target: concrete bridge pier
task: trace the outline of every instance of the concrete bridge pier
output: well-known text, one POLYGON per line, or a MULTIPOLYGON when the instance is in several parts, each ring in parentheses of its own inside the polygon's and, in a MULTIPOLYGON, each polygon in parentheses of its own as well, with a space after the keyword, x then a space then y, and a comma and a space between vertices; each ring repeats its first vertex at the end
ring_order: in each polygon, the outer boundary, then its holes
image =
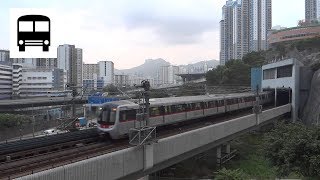
POLYGON ((228 158, 231 152, 231 146, 229 142, 227 144, 218 146, 216 149, 217 154, 216 155, 217 159, 217 163, 218 165, 222 165, 226 159, 227 161, 228 159, 228 158))
POLYGON ((221 150, 221 146, 218 146, 216 149, 216 151, 217 155, 216 153, 217 160, 217 164, 220 165, 221 163, 221 159, 222 155, 221 150))
POLYGON ((226 154, 230 154, 231 152, 231 146, 229 142, 227 145, 226 143, 226 154))
MULTIPOLYGON (((144 170, 146 170, 152 168, 154 164, 154 158, 153 160, 154 154, 154 146, 152 142, 151 144, 147 144, 143 145, 144 155, 144 170)), ((138 179, 139 180, 149 180, 149 175, 147 175, 143 177, 138 179)))
POLYGON ((146 170, 152 168, 154 164, 154 158, 153 160, 154 154, 153 155, 154 151, 154 147, 152 143, 150 144, 145 144, 143 148, 144 148, 144 170, 146 170))

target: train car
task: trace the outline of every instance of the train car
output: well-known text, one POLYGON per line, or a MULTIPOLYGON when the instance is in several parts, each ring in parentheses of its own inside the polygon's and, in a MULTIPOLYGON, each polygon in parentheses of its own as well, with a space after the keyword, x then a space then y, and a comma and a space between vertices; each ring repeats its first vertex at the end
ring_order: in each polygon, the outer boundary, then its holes
MULTIPOLYGON (((257 97, 251 93, 244 93, 240 94, 218 95, 193 96, 150 99, 149 126, 161 126, 179 123, 180 122, 211 116, 218 114, 239 110, 252 107, 257 97)), ((104 135, 108 135, 113 139, 117 139, 125 137, 128 135, 130 129, 134 127, 134 124, 139 107, 139 105, 133 100, 122 100, 102 104, 98 109, 97 116, 97 121, 98 123, 97 128, 100 134, 104 135)), ((260 105, 271 102, 271 95, 266 92, 259 94, 260 105)))

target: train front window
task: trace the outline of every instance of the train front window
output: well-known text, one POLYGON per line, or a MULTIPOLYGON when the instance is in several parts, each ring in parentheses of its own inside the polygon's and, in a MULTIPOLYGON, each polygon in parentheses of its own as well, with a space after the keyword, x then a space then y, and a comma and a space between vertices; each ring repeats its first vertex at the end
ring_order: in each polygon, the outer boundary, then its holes
POLYGON ((99 108, 98 115, 98 123, 101 124, 113 125, 115 123, 116 115, 116 108, 111 108, 113 109, 107 108, 99 108))

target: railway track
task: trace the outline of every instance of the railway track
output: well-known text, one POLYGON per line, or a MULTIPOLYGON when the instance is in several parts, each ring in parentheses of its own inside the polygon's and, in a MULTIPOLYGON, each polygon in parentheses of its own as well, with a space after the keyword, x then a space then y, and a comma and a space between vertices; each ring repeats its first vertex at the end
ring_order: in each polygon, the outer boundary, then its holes
POLYGON ((10 156, 9 160, 10 159, 19 159, 22 155, 23 157, 23 153, 30 151, 28 150, 34 151, 39 150, 40 153, 46 149, 50 150, 54 147, 70 144, 69 142, 79 141, 88 139, 93 138, 97 138, 98 136, 96 129, 88 129, 90 130, 79 131, 66 133, 35 138, 5 143, 1 143, 0 146, 0 163, 8 160, 8 156, 10 156))
MULTIPOLYGON (((0 163, 0 179, 10 179, 27 175, 60 166, 94 157, 116 151, 130 147, 127 139, 123 139, 115 141, 108 139, 104 141, 99 141, 97 137, 87 141, 83 140, 74 141, 72 146, 67 146, 70 148, 54 148, 53 147, 51 151, 47 151, 43 153, 33 153, 40 150, 41 148, 35 151, 28 149, 30 150, 19 152, 26 154, 30 153, 33 155, 27 156, 22 156, 15 160, 7 161, 0 163)), ((164 127, 157 128, 158 139, 159 139, 178 134, 203 127, 214 124, 223 122, 228 120, 247 115, 252 114, 252 110, 250 109, 240 111, 235 114, 223 114, 182 123, 176 125, 172 125, 164 127)), ((269 109, 272 107, 268 107, 264 109, 269 109)))

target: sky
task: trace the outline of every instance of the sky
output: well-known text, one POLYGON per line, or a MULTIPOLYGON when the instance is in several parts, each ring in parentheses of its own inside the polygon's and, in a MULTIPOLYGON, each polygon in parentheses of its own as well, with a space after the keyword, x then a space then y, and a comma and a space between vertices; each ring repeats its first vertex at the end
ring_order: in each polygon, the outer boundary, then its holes
MULTIPOLYGON (((226 0, 67 0, 0 0, 0 49, 9 49, 9 12, 10 8, 51 8, 58 14, 57 18, 59 22, 59 44, 72 44, 79 48, 83 48, 83 61, 86 63, 94 63, 104 60, 110 60, 114 62, 115 68, 122 69, 130 68, 141 64, 147 59, 163 58, 171 63, 176 65, 193 63, 203 60, 219 59, 219 22, 221 19, 221 8, 225 4, 226 0)), ((273 18, 273 26, 278 25, 286 27, 291 27, 297 25, 298 20, 304 19, 304 0, 273 0, 272 4, 273 18)))

